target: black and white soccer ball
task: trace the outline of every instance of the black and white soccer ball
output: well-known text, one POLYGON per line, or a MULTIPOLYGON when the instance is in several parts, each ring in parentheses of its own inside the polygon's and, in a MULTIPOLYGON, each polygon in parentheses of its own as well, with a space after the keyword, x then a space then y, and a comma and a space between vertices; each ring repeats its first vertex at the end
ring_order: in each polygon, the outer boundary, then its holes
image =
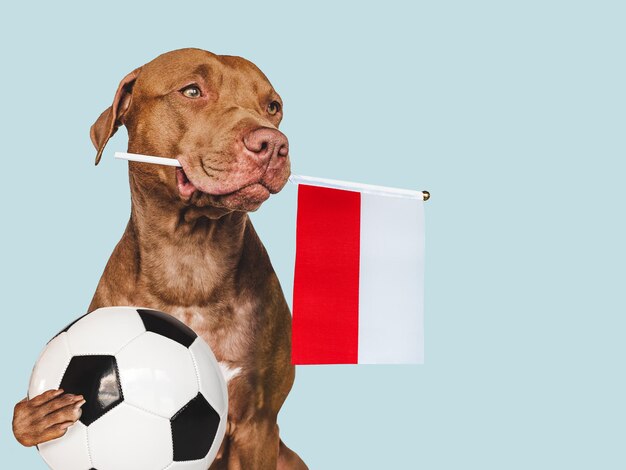
POLYGON ((218 363, 209 346, 188 327, 170 315, 155 310, 131 307, 106 307, 95 310, 69 325, 48 343, 34 367, 27 395, 34 397, 47 390, 61 388, 67 393, 83 395, 85 399, 80 420, 70 427, 63 437, 38 445, 38 450, 49 467, 55 470, 207 470, 217 453, 225 434, 228 404, 226 384, 218 363))

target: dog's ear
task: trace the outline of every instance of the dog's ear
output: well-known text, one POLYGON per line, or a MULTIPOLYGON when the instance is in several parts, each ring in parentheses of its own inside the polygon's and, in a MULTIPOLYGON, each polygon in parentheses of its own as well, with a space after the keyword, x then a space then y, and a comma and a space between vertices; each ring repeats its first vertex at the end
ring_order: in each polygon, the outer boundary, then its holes
POLYGON ((90 132, 90 136, 93 144, 97 150, 95 165, 99 163, 103 151, 109 139, 114 135, 117 130, 124 122, 124 116, 130 106, 132 98, 132 89, 141 68, 137 68, 124 77, 120 83, 116 92, 112 105, 103 112, 91 127, 90 132))

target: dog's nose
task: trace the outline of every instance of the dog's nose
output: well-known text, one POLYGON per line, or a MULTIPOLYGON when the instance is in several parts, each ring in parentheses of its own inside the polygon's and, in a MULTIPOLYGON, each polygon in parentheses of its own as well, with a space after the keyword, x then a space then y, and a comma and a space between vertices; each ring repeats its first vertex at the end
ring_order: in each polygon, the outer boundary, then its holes
POLYGON ((244 136, 243 141, 246 149, 262 160, 268 160, 274 157, 287 157, 289 150, 289 145, 287 137, 281 132, 275 129, 267 128, 260 128, 250 132, 244 136))

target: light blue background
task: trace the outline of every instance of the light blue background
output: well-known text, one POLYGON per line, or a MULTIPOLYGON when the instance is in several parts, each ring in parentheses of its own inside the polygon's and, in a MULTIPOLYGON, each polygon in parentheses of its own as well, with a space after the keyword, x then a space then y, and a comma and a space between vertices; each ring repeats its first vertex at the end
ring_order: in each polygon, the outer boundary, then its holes
MULTIPOLYGON (((75 2, 4 2, 0 9, 3 182, 0 186, 2 210, 1 448, 1 468, 44 469, 36 451, 18 446, 9 430, 13 406, 25 393, 28 377, 40 349, 55 331, 86 310, 104 266, 127 221, 130 206, 125 163, 112 160, 113 151, 127 148, 124 130, 111 141, 98 168, 87 132, 94 119, 110 104, 118 82, 127 72, 167 50, 190 46, 246 57, 259 65, 285 100, 284 132, 290 137, 294 173, 432 191, 433 199, 427 203, 426 364, 422 366, 301 367, 280 421, 284 439, 314 469, 626 469, 626 353, 625 150, 626 68, 624 59, 626 10, 622 1, 540 1, 334 2, 75 2)), ((263 206, 253 217, 290 300, 293 274, 295 190, 292 186, 263 206)))

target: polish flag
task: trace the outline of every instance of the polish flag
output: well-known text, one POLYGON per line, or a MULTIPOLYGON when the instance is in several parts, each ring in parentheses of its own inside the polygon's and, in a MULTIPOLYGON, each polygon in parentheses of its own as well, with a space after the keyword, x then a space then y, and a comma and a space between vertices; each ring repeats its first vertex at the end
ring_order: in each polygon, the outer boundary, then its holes
POLYGON ((292 362, 296 364, 376 364, 423 363, 423 296, 424 218, 422 192, 296 176, 291 181, 299 184, 296 238, 296 253, 293 306, 292 362))

